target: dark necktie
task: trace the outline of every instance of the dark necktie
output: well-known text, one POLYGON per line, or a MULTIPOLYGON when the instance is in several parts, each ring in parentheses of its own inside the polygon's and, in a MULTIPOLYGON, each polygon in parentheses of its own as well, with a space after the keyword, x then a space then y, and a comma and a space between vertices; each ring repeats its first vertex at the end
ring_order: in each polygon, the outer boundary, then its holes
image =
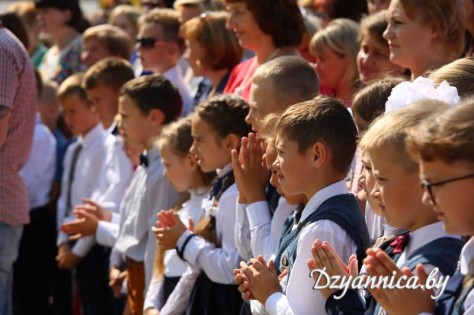
POLYGON ((214 185, 210 195, 210 199, 215 198, 218 200, 222 194, 228 187, 234 183, 234 178, 233 171, 231 171, 221 177, 218 177, 214 185))
POLYGON ((398 254, 403 252, 403 251, 406 247, 408 243, 409 237, 409 233, 405 233, 396 237, 394 241, 391 244, 390 242, 390 246, 394 248, 392 253, 394 254, 398 254))
POLYGON ((140 162, 140 165, 144 166, 145 168, 148 167, 149 163, 149 160, 147 154, 142 154, 144 153, 140 154, 139 158, 140 162))
POLYGON ((71 165, 69 170, 68 179, 68 188, 66 206, 66 214, 68 217, 71 213, 73 208, 72 201, 72 185, 74 181, 75 170, 79 156, 82 150, 82 144, 78 143, 73 152, 71 161, 71 165))

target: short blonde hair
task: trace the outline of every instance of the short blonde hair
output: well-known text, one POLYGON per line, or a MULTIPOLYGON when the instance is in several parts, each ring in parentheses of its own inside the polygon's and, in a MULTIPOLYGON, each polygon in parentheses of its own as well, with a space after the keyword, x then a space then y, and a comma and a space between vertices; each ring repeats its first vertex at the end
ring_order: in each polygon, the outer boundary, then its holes
POLYGON ((462 98, 468 97, 474 95, 474 57, 470 57, 466 58, 462 58, 454 61, 436 70, 429 74, 428 78, 432 80, 437 84, 441 84, 443 81, 447 81, 451 85, 457 88, 459 96, 462 98))
POLYGON ((198 17, 193 18, 186 22, 181 28, 181 33, 184 39, 189 40, 193 40, 199 43, 205 50, 205 56, 201 63, 204 67, 214 70, 226 69, 230 70, 241 61, 243 50, 238 41, 234 32, 226 28, 226 22, 229 15, 225 12, 207 12, 198 17))
POLYGON ((407 142, 410 154, 416 159, 420 159, 424 161, 433 161, 439 159, 447 163, 453 163, 457 161, 466 161, 474 164, 474 123, 474 99, 471 98, 454 107, 448 108, 440 115, 433 116, 415 129, 410 130, 407 142))
POLYGON ((347 57, 349 61, 349 66, 346 72, 346 80, 351 86, 357 81, 359 77, 356 58, 359 50, 359 25, 355 22, 349 19, 344 19, 336 19, 329 23, 327 27, 321 30, 314 35, 310 42, 310 52, 316 55, 322 55, 327 48, 331 49, 337 54, 343 57, 347 57))
POLYGON ((427 1, 423 0, 400 0, 401 3, 409 18, 413 20, 417 19, 421 19, 421 23, 425 25, 432 25, 441 35, 440 40, 445 43, 444 45, 446 54, 454 59, 455 58, 460 57, 464 49, 465 31, 465 12, 463 0, 431 0, 427 1))
POLYGON ((121 29, 115 26, 107 24, 102 24, 104 25, 99 25, 88 28, 83 34, 83 41, 96 40, 106 47, 113 56, 129 60, 130 58, 133 46, 130 37, 121 29))
POLYGON ((408 153, 405 141, 407 137, 409 129, 415 127, 431 116, 432 117, 448 106, 447 104, 436 100, 432 100, 424 99, 416 102, 404 108, 386 114, 378 118, 365 133, 359 143, 361 148, 369 153, 378 150, 390 148, 392 153, 396 152, 397 156, 394 160, 401 163, 407 172, 413 172, 418 168, 418 164, 411 159, 408 153))

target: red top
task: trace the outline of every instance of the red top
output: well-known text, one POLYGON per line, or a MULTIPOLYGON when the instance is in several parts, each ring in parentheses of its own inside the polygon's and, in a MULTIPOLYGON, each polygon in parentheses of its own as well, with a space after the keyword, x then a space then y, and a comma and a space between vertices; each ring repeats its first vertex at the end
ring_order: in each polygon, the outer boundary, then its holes
POLYGON ((224 93, 231 94, 237 94, 247 101, 249 100, 250 88, 252 81, 253 76, 258 66, 256 61, 256 57, 253 57, 243 62, 234 67, 234 68, 231 72, 226 86, 224 89, 224 93))

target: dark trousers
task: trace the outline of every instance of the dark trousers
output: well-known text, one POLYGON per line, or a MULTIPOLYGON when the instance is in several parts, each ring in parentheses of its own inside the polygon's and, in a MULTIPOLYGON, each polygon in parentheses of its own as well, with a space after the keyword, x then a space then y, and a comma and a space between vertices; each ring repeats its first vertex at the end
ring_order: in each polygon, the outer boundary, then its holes
POLYGON ((50 296, 56 265, 55 259, 56 253, 56 218, 54 212, 47 207, 42 207, 30 211, 30 223, 25 225, 20 243, 19 252, 17 260, 14 264, 13 283, 13 307, 15 315, 43 314, 47 315, 51 314, 50 296))
POLYGON ((76 280, 83 310, 84 315, 113 315, 113 309, 112 305, 113 297, 112 291, 108 285, 108 273, 110 249, 97 245, 95 245, 84 258, 82 258, 76 269, 76 280))

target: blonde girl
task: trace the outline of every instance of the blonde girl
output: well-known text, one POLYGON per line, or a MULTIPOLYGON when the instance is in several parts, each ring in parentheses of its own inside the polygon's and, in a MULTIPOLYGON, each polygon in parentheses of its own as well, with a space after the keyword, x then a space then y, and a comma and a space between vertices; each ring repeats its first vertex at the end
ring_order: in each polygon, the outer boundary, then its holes
MULTIPOLYGON (((193 141, 191 133, 191 118, 184 118, 164 128, 157 143, 160 151, 161 159, 165 169, 164 174, 174 187, 176 191, 184 195, 175 207, 176 213, 180 219, 187 225, 190 220, 197 222, 203 214, 202 203, 209 195, 211 184, 215 176, 214 172, 206 173, 202 172, 198 165, 195 157, 189 151, 193 141)), ((146 315, 155 314, 181 314, 184 310, 191 290, 182 289, 185 284, 193 283, 196 277, 196 273, 192 273, 187 264, 179 258, 175 250, 169 250, 165 251, 163 247, 159 247, 156 256, 154 276, 146 295, 144 309, 146 315), (179 290, 173 290, 180 281, 179 290), (181 280, 183 274, 187 274, 185 278, 181 280), (169 301, 170 294, 172 297, 169 301)))

